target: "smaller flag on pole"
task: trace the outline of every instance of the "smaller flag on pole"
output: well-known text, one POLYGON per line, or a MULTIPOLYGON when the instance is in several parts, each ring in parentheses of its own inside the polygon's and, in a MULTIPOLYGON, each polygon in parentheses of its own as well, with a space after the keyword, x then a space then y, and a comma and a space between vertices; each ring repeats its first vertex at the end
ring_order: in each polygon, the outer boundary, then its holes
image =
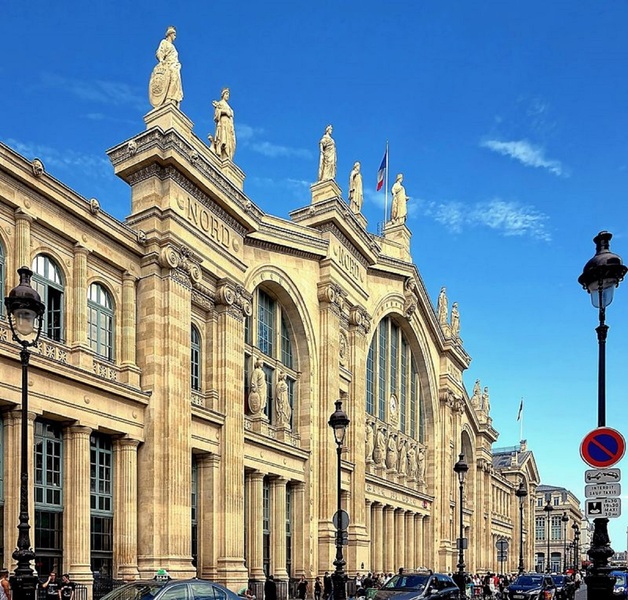
POLYGON ((379 191, 383 188, 384 181, 387 168, 387 159, 388 149, 387 147, 378 171, 377 176, 377 183, 376 190, 379 191))
POLYGON ((520 421, 522 414, 523 411, 524 401, 522 397, 521 399, 517 415, 517 421, 520 421))

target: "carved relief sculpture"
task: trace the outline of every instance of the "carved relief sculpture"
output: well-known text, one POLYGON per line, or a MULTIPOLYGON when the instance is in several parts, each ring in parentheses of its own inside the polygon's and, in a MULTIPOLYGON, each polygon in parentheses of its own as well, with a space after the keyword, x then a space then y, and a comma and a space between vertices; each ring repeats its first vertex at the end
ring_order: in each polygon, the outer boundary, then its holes
POLYGON ((263 411, 266 406, 267 392, 267 387, 265 373, 263 369, 263 362, 258 359, 255 363, 255 367, 251 376, 248 402, 251 413, 255 415, 259 415, 263 411))
POLYGON ((411 479, 416 479, 418 466, 417 463, 417 447, 416 443, 412 443, 409 448, 407 453, 408 473, 408 477, 411 479))
POLYGON ((400 440, 398 448, 398 465, 397 469, 400 475, 406 475, 407 471, 408 464, 407 442, 404 440, 400 440))
POLYGON ((377 432, 376 442, 373 457, 376 464, 380 465, 384 463, 386 455, 386 431, 384 427, 380 427, 377 432))
POLYGON ((334 180, 336 176, 337 159, 336 152, 335 142, 331 136, 333 129, 331 125, 328 125, 319 143, 320 155, 319 162, 318 181, 334 180))
POLYGON ((481 409, 488 413, 490 412, 490 408, 489 391, 488 387, 486 385, 482 394, 480 406, 481 409))
POLYGON ((407 204, 408 198, 406 194, 404 186, 402 184, 403 178, 403 174, 397 174, 396 181, 391 188, 392 196, 393 196, 391 210, 391 220, 393 224, 398 224, 405 223, 407 215, 407 204))
POLYGON ((356 214, 360 213, 363 201, 363 187, 360 163, 359 162, 355 162, 349 177, 349 193, 350 209, 356 214))
POLYGON ((438 298, 437 307, 437 312, 439 323, 443 326, 448 325, 448 300, 446 294, 446 288, 443 286, 440 291, 438 298))
POLYGON ((365 457, 367 462, 372 462, 373 458, 374 446, 374 435, 373 422, 368 419, 366 423, 365 438, 365 457))
POLYGON ((156 53, 158 63, 153 70, 150 78, 149 87, 149 100, 152 106, 156 108, 165 104, 172 103, 178 108, 183 97, 181 77, 180 71, 181 67, 178 57, 178 53, 174 45, 174 41, 176 37, 176 30, 172 25, 166 29, 165 39, 161 41, 156 53))
POLYGON ((236 140, 234 122, 234 112, 228 102, 230 96, 230 92, 229 88, 223 88, 220 100, 211 102, 214 108, 214 121, 216 125, 215 133, 214 137, 208 135, 210 142, 210 147, 217 156, 222 159, 227 158, 233 160, 235 154, 236 144, 236 140))
POLYGON ((288 386, 286 380, 286 374, 280 370, 276 385, 276 410, 277 424, 280 426, 289 427, 292 412, 291 409, 288 396, 288 386))
POLYGON ((417 478, 419 482, 424 482, 425 474, 426 452, 425 448, 420 447, 419 450, 418 463, 417 478))
POLYGON ((391 433, 388 439, 387 449, 386 454, 386 467, 389 469, 396 469, 397 465, 397 447, 396 436, 391 433))
POLYGON ((459 339, 460 331, 460 320, 458 306, 457 302, 454 302, 452 306, 451 317, 451 334, 454 339, 459 339))

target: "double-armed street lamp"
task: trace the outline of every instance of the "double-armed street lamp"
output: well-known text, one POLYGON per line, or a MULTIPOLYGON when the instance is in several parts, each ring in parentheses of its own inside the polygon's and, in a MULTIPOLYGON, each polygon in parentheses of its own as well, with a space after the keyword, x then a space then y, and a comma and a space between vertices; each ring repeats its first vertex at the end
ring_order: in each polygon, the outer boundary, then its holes
POLYGON ((460 453, 459 459, 455 464, 453 470, 457 474, 459 485, 459 528, 458 551, 458 557, 457 572, 455 576, 456 582, 462 594, 464 594, 466 590, 465 563, 464 562, 464 539, 463 516, 463 493, 465 478, 469 468, 464 459, 464 454, 460 453))
POLYGON ((515 494, 519 499, 520 526, 519 545, 519 557, 518 574, 523 574, 525 570, 524 566, 523 551, 523 518, 525 499, 527 497, 528 493, 523 480, 521 480, 519 486, 515 492, 515 494))
POLYGON ((17 546, 12 555, 17 564, 13 576, 9 579, 14 600, 34 600, 37 581, 30 563, 36 557, 31 546, 28 505, 28 368, 31 348, 38 343, 42 327, 42 318, 45 308, 38 293, 31 285, 32 271, 25 266, 17 270, 21 280, 4 300, 13 340, 21 346, 20 357, 22 369, 21 423, 20 506, 17 546))
MULTIPOLYGON (((599 324, 596 329, 598 342, 598 427, 606 427, 606 384, 605 380, 606 360, 606 342, 608 327, 605 322, 605 310, 612 302, 614 290, 624 278, 628 269, 622 262, 621 258, 610 251, 610 242, 612 234, 603 230, 593 240, 596 245, 596 253, 586 264, 578 281, 590 294, 593 306, 599 310, 599 324)), ((610 577, 611 568, 607 560, 614 554, 608 532, 608 518, 595 518, 593 534, 588 554, 593 564, 587 569, 586 581, 588 598, 599 600, 610 600, 613 596, 614 578, 610 577)))
POLYGON ((547 503, 543 509, 546 513, 546 517, 547 525, 546 529, 547 533, 547 547, 546 568, 546 572, 549 573, 551 572, 550 551, 550 544, 551 522, 551 513, 553 510, 553 506, 548 498, 547 503))
POLYGON ((561 520, 563 527, 562 535, 563 537, 563 574, 567 569, 567 540, 566 542, 567 534, 567 524, 569 520, 568 516, 564 511, 561 520))
POLYGON ((334 434, 334 438, 337 448, 337 486, 336 551, 336 557, 333 563, 336 568, 332 577, 333 585, 334 600, 346 600, 345 575, 344 567, 346 563, 343 557, 343 550, 342 548, 345 530, 347 524, 341 506, 341 455, 347 429, 350 421, 346 414, 342 409, 342 401, 338 399, 335 403, 336 409, 329 419, 328 423, 333 430, 334 434))

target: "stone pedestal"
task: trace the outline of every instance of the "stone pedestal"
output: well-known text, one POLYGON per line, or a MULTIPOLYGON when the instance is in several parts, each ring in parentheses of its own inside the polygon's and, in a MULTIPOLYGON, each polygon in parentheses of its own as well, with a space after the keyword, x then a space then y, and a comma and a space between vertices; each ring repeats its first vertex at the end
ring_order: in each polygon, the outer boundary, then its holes
POLYGON ((243 184, 245 177, 244 173, 231 159, 221 159, 212 152, 210 152, 210 156, 214 159, 216 164, 224 176, 236 187, 241 191, 243 191, 243 184))
POLYGON ((192 136, 193 122, 173 104, 167 104, 152 110, 145 115, 144 119, 147 129, 157 126, 166 131, 170 129, 174 129, 189 137, 192 136))
POLYGON ((400 246, 401 256, 402 259, 410 262, 412 260, 410 252, 410 244, 411 234, 405 223, 399 223, 387 222, 384 227, 383 237, 388 240, 400 246))
POLYGON ((334 180, 327 180, 311 184, 312 200, 312 204, 335 198, 340 198, 342 193, 340 188, 334 180))

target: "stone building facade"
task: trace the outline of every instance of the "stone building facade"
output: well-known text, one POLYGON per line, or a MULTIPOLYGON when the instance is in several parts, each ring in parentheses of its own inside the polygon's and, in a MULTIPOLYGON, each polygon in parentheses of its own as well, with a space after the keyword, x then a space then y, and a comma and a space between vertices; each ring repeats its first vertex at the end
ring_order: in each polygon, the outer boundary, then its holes
MULTIPOLYGON (((197 576, 221 581, 235 590, 270 573, 281 582, 304 574, 308 579, 331 569, 335 553, 332 517, 336 509, 336 448, 328 420, 339 397, 351 421, 342 456, 342 502, 350 517, 346 555, 348 572, 390 572, 402 566, 454 571, 457 564, 458 486, 453 467, 461 451, 469 465, 463 507, 467 570, 517 570, 518 555, 513 549, 504 565, 496 565, 495 539, 509 539, 514 550, 519 538, 519 505, 514 493, 522 479, 533 500, 540 479, 532 456, 495 466, 492 446, 499 436, 491 423, 488 390, 469 396, 462 380, 470 359, 447 315, 438 317, 410 253, 410 232, 404 221, 387 224, 381 236, 368 233, 364 216, 351 210, 333 179, 312 185, 312 202, 291 212, 289 221, 265 213, 244 193, 244 173, 228 158, 220 158, 193 132, 192 122, 172 103, 147 113, 145 130, 108 151, 115 173, 128 184, 131 194, 130 214, 123 223, 110 216, 95 199, 86 200, 46 172, 41 160, 29 160, 0 143, 0 286, 3 297, 16 283, 16 269, 25 264, 34 270, 33 282, 46 305, 42 338, 31 359, 29 393, 30 513, 39 572, 55 568, 90 586, 94 572, 119 578, 151 577, 163 567, 174 577, 197 576)), ((0 319, 0 403, 2 422, 2 551, 4 564, 11 566, 19 504, 20 366, 3 307, 0 319)), ((526 504, 523 534, 529 539, 534 508, 526 504)), ((526 564, 533 563, 533 545, 525 543, 526 564)))

